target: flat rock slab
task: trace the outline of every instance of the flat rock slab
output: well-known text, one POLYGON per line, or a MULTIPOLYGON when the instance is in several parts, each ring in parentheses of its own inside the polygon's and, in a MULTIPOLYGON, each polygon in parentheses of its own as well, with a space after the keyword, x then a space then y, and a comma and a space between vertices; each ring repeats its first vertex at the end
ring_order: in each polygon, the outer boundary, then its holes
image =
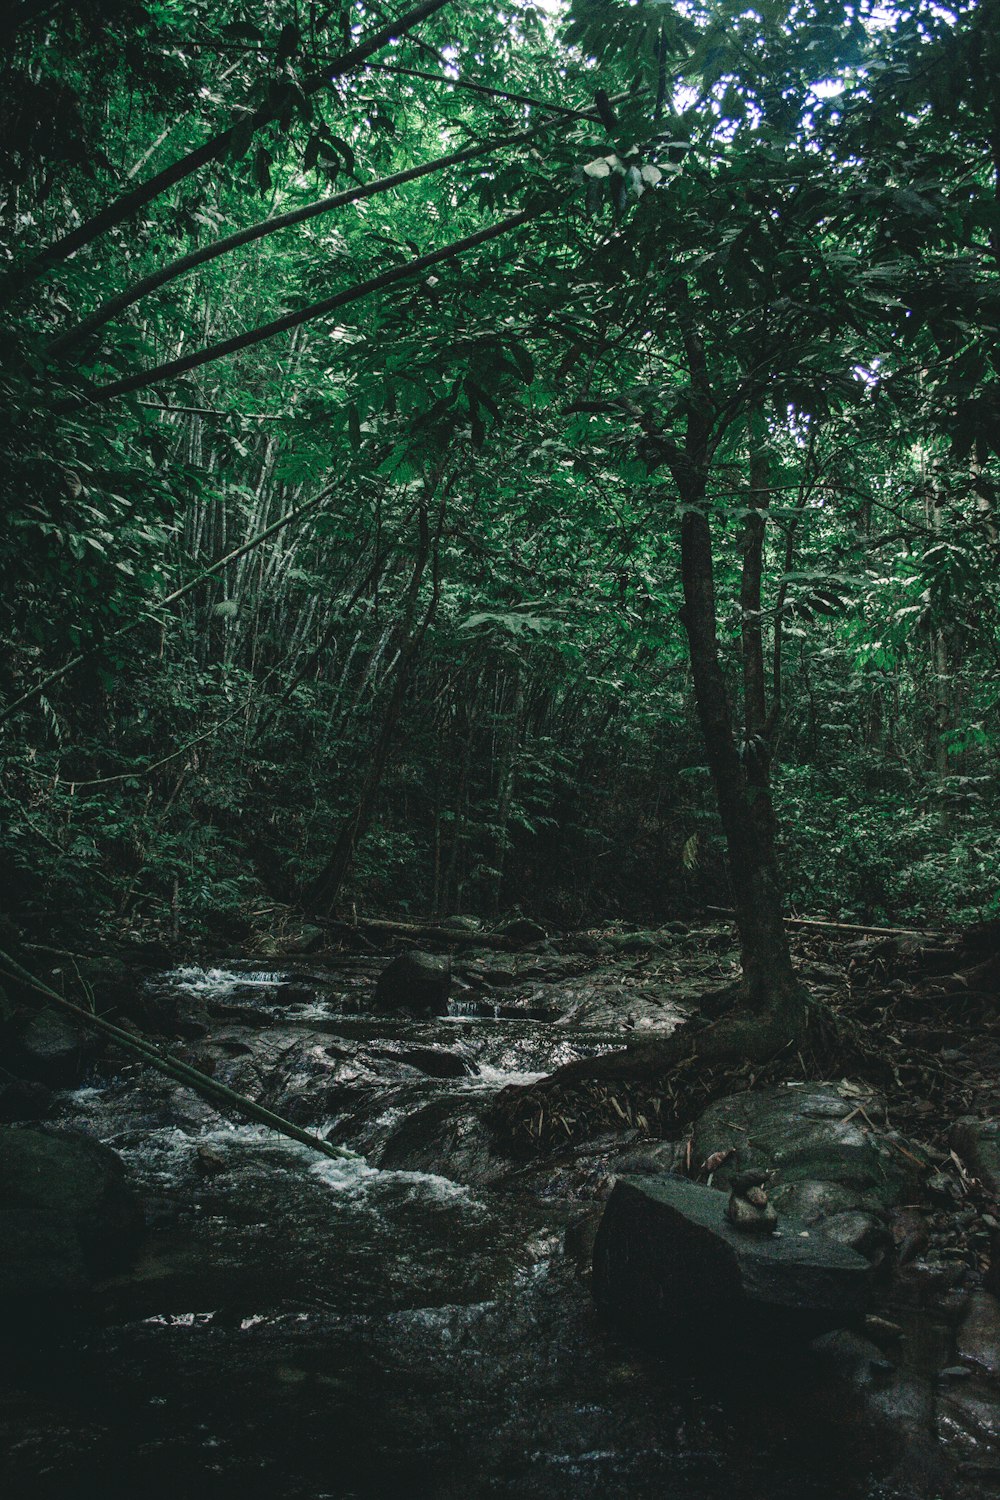
POLYGON ((781 1219, 776 1235, 752 1235, 735 1229, 726 1217, 727 1195, 677 1176, 620 1177, 609 1199, 594 1245, 593 1293, 600 1310, 628 1331, 644 1339, 694 1330, 701 1334, 752 1332, 763 1323, 769 1331, 810 1335, 852 1322, 868 1308, 874 1289, 874 1269, 864 1257, 846 1246, 828 1240, 795 1219, 781 1219))

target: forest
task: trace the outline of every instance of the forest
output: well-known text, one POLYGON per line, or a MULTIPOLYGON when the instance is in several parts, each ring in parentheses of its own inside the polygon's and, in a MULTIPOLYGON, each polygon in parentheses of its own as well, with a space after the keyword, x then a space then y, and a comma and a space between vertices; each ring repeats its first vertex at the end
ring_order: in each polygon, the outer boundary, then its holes
POLYGON ((11 0, 0 28, 0 455, 0 1223, 11 1252, 0 1301, 18 1334, 2 1428, 22 1495, 368 1497, 675 1495, 684 1500, 1000 1495, 1000 775, 1000 0, 418 0, 11 0))

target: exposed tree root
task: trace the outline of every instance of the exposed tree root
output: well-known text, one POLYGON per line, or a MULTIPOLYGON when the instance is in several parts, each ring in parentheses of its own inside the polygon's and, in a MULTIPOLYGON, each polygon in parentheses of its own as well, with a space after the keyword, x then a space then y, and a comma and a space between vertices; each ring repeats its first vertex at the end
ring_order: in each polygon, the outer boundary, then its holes
POLYGON ((737 1007, 709 1025, 695 1019, 664 1038, 631 1043, 624 1051, 573 1061, 533 1084, 507 1087, 496 1097, 491 1114, 492 1127, 505 1148, 516 1154, 544 1151, 604 1130, 636 1129, 654 1136, 676 1135, 714 1099, 763 1083, 826 1077, 858 1066, 868 1072, 876 1060, 857 1028, 800 990, 781 1003, 759 1012, 737 1007))

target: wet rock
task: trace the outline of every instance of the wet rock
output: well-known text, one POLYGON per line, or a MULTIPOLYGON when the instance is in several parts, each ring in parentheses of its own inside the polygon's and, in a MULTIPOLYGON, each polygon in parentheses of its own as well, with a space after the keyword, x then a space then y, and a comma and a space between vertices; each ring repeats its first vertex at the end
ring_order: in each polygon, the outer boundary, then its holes
MULTIPOLYGON (((837 1184, 854 1194, 855 1205, 873 1209, 902 1202, 913 1192, 917 1179, 913 1160, 896 1149, 888 1137, 872 1128, 857 1110, 857 1098, 842 1098, 832 1085, 809 1085, 797 1088, 777 1087, 727 1097, 711 1105, 698 1119, 692 1142, 693 1159, 699 1164, 718 1152, 733 1152, 716 1173, 715 1182, 722 1187, 738 1172, 757 1169, 772 1172, 772 1187, 808 1181, 837 1184)), ((867 1113, 874 1118, 875 1106, 869 1101, 867 1113)))
POLYGON ((548 935, 544 928, 537 923, 529 919, 521 917, 512 920, 504 924, 499 930, 500 935, 519 945, 525 945, 544 941, 548 935))
POLYGON ((194 1040, 205 1036, 208 1031, 205 1009, 178 990, 149 986, 138 987, 119 1008, 119 1013, 133 1022, 144 1032, 156 1035, 194 1040))
POLYGON ((944 1262, 929 1255, 908 1262, 899 1268, 899 1274, 894 1293, 897 1300, 915 1306, 937 1305, 944 1295, 959 1287, 966 1275, 966 1268, 957 1262, 944 1262))
POLYGON ((607 1204, 594 1250, 594 1294, 601 1311, 640 1337, 662 1337, 696 1328, 699 1337, 752 1330, 763 1325, 773 1333, 815 1335, 819 1330, 851 1321, 865 1311, 873 1290, 873 1268, 858 1253, 805 1231, 799 1221, 785 1219, 776 1235, 744 1235, 726 1218, 727 1195, 677 1177, 620 1178, 607 1204))
MULTIPOLYGON (((255 981, 234 983, 228 993, 228 1001, 235 1002, 239 1004, 247 1002, 259 1006, 265 1003, 270 998, 270 994, 265 993, 263 985, 255 981)), ((213 997, 208 1003, 209 1010, 216 1011, 221 1002, 213 997)))
POLYGON ((919 1210, 911 1206, 904 1206, 892 1216, 892 1233, 896 1248, 897 1263, 902 1267, 916 1260, 926 1250, 929 1240, 929 1226, 925 1215, 919 1210))
POLYGON ((670 943, 670 935, 664 930, 640 930, 609 936, 606 941, 612 952, 625 956, 656 952, 670 943))
POLYGON ((401 954, 391 961, 378 978, 375 997, 377 1008, 391 1011, 403 1010, 425 1014, 442 1014, 446 1012, 451 982, 450 959, 415 951, 401 954))
POLYGON ((940 1436, 956 1454, 970 1457, 980 1451, 984 1445, 995 1450, 1000 1443, 1000 1402, 995 1384, 980 1377, 973 1376, 965 1381, 949 1381, 942 1384, 938 1401, 938 1428, 940 1436))
MULTIPOLYGON (((780 1214, 801 1218, 809 1227, 818 1224, 830 1216, 854 1209, 857 1201, 857 1193, 836 1182, 806 1180, 778 1183, 771 1186, 770 1197, 780 1214)), ((717 1170, 715 1177, 720 1177, 717 1170)))
POLYGON ((483 921, 477 917, 466 915, 455 915, 442 919, 439 925, 442 929, 459 933, 473 934, 480 932, 483 928, 483 921))
POLYGON ((168 966, 173 960, 174 955, 171 945, 159 938, 131 934, 123 941, 121 950, 124 961, 142 968, 162 968, 168 966))
POLYGON ((904 1334, 903 1326, 879 1314, 869 1314, 864 1320, 864 1330, 883 1350, 888 1344, 897 1348, 904 1334))
MULTIPOLYGON (((71 982, 71 989, 93 994, 102 1010, 111 1007, 118 1008, 125 1004, 141 983, 136 970, 149 968, 138 954, 134 961, 114 952, 89 956, 81 955, 73 960, 72 969, 65 971, 57 968, 50 972, 57 981, 64 973, 71 982)), ((127 946, 123 951, 128 954, 127 946)))
POLYGON ((558 1001, 543 991, 536 989, 530 989, 519 993, 507 994, 503 1002, 497 1004, 492 1008, 498 1017, 552 1023, 561 1019, 562 1013, 558 1001))
POLYGON ((16 1071, 28 1078, 57 1088, 72 1086, 80 1081, 86 1064, 99 1050, 97 1044, 84 1030, 68 1017, 52 1008, 23 1016, 14 1023, 14 1032, 10 1042, 12 1063, 16 1071))
POLYGON ((457 1110, 453 1099, 439 1098, 414 1111, 393 1128, 381 1151, 378 1165, 383 1168, 439 1174, 461 1183, 487 1184, 500 1178, 507 1172, 509 1164, 496 1155, 490 1133, 484 1120, 482 1106, 471 1106, 465 1110, 457 1110))
POLYGON ((326 939, 326 935, 322 928, 314 924, 304 923, 287 938, 283 946, 285 951, 292 954, 312 952, 324 946, 326 939))
POLYGON ((933 1414, 933 1392, 930 1381, 907 1379, 894 1360, 888 1359, 877 1344, 850 1329, 838 1329, 823 1335, 813 1342, 812 1349, 826 1366, 858 1393, 864 1393, 874 1409, 884 1417, 890 1414, 894 1424, 902 1424, 916 1431, 930 1432, 933 1414))
POLYGON ((214 1075, 221 1057, 225 1057, 249 1053, 251 1049, 243 1043, 217 1042, 215 1044, 198 1047, 190 1046, 177 1049, 176 1056, 183 1062, 210 1077, 214 1075))
POLYGON ((310 1003, 316 999, 316 991, 310 984, 302 982, 295 982, 281 985, 277 991, 275 997, 276 1003, 285 1007, 310 1003))
POLYGON ((850 1429, 862 1424, 886 1434, 896 1452, 895 1466, 890 1477, 891 1493, 905 1495, 908 1500, 951 1494, 951 1467, 936 1444, 934 1426, 935 1394, 932 1380, 889 1359, 878 1345, 850 1330, 838 1329, 820 1337, 811 1346, 819 1364, 820 1378, 814 1399, 850 1429))
POLYGON ((852 1210, 830 1216, 818 1222, 818 1230, 825 1238, 847 1246, 875 1264, 881 1264, 887 1259, 892 1247, 892 1236, 884 1221, 874 1214, 858 1210, 852 1210))
POLYGON ((568 1223, 564 1234, 564 1251, 567 1257, 575 1263, 581 1272, 589 1270, 592 1263, 594 1247, 602 1216, 602 1207, 596 1204, 590 1206, 568 1223))
POLYGON ((476 1064, 456 1051, 441 1047, 398 1044, 392 1044, 370 1050, 374 1057, 390 1059, 415 1068, 429 1077, 448 1078, 472 1076, 480 1072, 476 1064))
POLYGON ((211 1016, 227 1022, 234 1022, 247 1027, 266 1027, 272 1025, 276 1019, 271 1009, 260 1003, 241 1003, 237 1000, 212 1000, 208 1006, 211 1016))
POLYGON ((235 1055, 217 1060, 213 1076, 219 1082, 245 1096, 257 1100, 262 1098, 266 1082, 265 1073, 252 1056, 235 1055))
POLYGON ((979 1179, 985 1189, 993 1196, 1000 1195, 1000 1120, 981 1120, 971 1117, 962 1117, 956 1121, 952 1129, 949 1143, 971 1173, 979 1179))
POLYGON ((576 965, 562 956, 556 955, 539 962, 534 962, 520 969, 518 976, 520 980, 540 981, 545 983, 554 984, 566 979, 567 976, 573 974, 576 965))
POLYGON ((226 1171, 229 1167, 225 1156, 209 1147, 202 1145, 197 1150, 194 1163, 196 1172, 201 1176, 210 1177, 226 1171))
POLYGON ((988 1291, 974 1291, 969 1295, 965 1315, 956 1337, 956 1352, 959 1359, 995 1378, 1000 1378, 1000 1304, 988 1291))
POLYGON ((482 983, 489 986, 503 988, 514 984, 518 976, 512 969, 491 966, 484 968, 479 976, 482 983))
POLYGON ((681 1169, 685 1154, 685 1143, 680 1141, 648 1140, 627 1148, 618 1155, 613 1150, 609 1162, 610 1168, 618 1175, 654 1176, 658 1174, 668 1174, 681 1169))
POLYGON ((112 1150, 87 1136, 50 1127, 28 1128, 0 1128, 0 1284, 0 1302, 14 1310, 26 1300, 79 1292, 92 1279, 127 1264, 137 1247, 143 1221, 139 1205, 127 1182, 124 1164, 112 1150))
POLYGON ((560 945, 560 951, 567 953, 578 953, 585 956, 598 956, 602 951, 601 941, 589 933, 582 933, 566 939, 560 945))
MULTIPOLYGON (((358 1041, 313 1033, 299 1034, 290 1042, 287 1034, 257 1033, 259 1043, 251 1058, 257 1078, 256 1096, 265 1105, 297 1123, 310 1125, 323 1117, 350 1107, 361 1091, 385 1090, 390 1084, 414 1074, 388 1044, 381 1058, 375 1048, 368 1050, 358 1041)), ((233 1082, 227 1073, 224 1081, 233 1082)))
POLYGON ((46 1120, 52 1116, 56 1107, 52 1092, 44 1083, 23 1079, 12 1079, 0 1087, 0 1124, 46 1120))

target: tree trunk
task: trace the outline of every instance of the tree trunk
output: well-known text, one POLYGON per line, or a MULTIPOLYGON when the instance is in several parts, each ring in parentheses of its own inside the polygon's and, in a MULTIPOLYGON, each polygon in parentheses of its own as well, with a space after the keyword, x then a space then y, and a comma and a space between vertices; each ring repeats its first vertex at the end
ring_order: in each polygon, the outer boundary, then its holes
POLYGON ((678 316, 687 359, 691 394, 683 446, 659 436, 680 502, 683 608, 697 708, 726 842, 743 974, 735 1006, 706 1027, 698 1018, 665 1037, 635 1036, 625 1050, 574 1060, 539 1082, 501 1090, 492 1109, 493 1126, 509 1141, 540 1146, 544 1120, 571 1118, 579 1089, 591 1091, 584 1117, 611 1126, 625 1117, 614 1093, 617 1087, 649 1086, 663 1105, 679 1126, 728 1085, 731 1069, 749 1062, 767 1067, 794 1045, 825 1071, 840 1036, 821 1007, 814 1008, 795 972, 785 929, 770 778, 772 720, 768 718, 763 645, 762 583, 769 488, 767 429, 761 402, 750 409, 750 497, 742 536, 741 619, 743 726, 740 741, 719 648, 711 527, 706 496, 710 464, 723 424, 712 395, 704 349, 684 287, 680 282, 678 316), (673 1080, 668 1091, 661 1087, 667 1075, 673 1080))
POLYGON ((712 433, 712 401, 703 343, 682 302, 682 329, 695 400, 689 414, 684 451, 675 453, 671 467, 681 498, 681 563, 684 600, 682 618, 687 634, 697 707, 727 846, 729 872, 740 942, 745 1005, 751 1012, 786 1015, 792 1033, 805 1016, 805 993, 794 971, 783 919, 783 902, 775 843, 776 830, 770 783, 770 750, 764 672, 761 594, 769 469, 766 423, 760 406, 750 414, 750 501, 744 526, 741 593, 744 726, 742 745, 737 745, 733 710, 719 654, 711 527, 706 504, 712 433))
POLYGON ((719 656, 710 527, 705 511, 688 509, 681 524, 681 557, 685 601, 683 620, 687 632, 697 707, 727 845, 729 874, 739 935, 747 1006, 755 1012, 802 1004, 803 994, 793 968, 783 920, 782 897, 775 845, 775 829, 766 741, 745 741, 742 756, 734 738, 732 710, 719 656))

